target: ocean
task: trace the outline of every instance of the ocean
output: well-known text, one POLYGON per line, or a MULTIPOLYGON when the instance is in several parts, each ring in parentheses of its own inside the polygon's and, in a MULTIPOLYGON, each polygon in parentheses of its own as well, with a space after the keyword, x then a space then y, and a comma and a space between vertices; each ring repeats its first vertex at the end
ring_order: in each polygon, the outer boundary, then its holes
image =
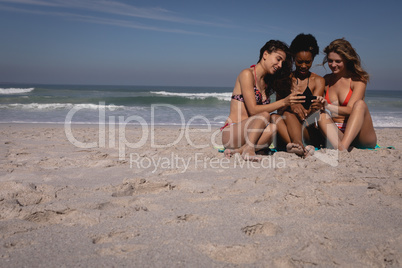
MULTIPOLYGON (((208 125, 215 127, 221 126, 228 117, 232 87, 183 87, 161 86, 112 86, 78 85, 34 85, 0 84, 0 123, 53 123, 62 124, 66 122, 80 124, 98 124, 99 122, 107 124, 150 124, 163 126, 208 125)), ((385 90, 367 90, 365 100, 369 107, 375 127, 402 127, 402 91, 385 90)))

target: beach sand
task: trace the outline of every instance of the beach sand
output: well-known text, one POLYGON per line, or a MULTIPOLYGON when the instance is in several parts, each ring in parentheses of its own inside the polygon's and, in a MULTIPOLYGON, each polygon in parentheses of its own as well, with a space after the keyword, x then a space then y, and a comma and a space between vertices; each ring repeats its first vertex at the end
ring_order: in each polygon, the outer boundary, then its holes
POLYGON ((66 133, 64 125, 38 124, 0 124, 0 242, 0 267, 101 267, 298 267, 402 267, 402 168, 401 164, 402 128, 376 129, 380 146, 395 146, 395 149, 357 150, 339 153, 333 150, 325 150, 305 159, 283 152, 265 156, 261 163, 244 162, 238 156, 227 159, 212 146, 220 141, 219 130, 191 128, 187 131, 177 127, 160 127, 153 130, 129 125, 123 129, 106 127, 105 131, 96 125, 75 125, 66 133))

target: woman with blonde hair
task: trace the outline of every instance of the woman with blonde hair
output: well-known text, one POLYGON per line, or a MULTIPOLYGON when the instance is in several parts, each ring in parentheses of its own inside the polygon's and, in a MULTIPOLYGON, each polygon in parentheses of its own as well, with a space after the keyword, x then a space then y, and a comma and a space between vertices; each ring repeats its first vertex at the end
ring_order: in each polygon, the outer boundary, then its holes
POLYGON ((340 150, 350 150, 352 146, 360 148, 375 148, 377 139, 368 107, 364 100, 367 82, 369 81, 369 75, 361 66, 360 58, 350 43, 344 39, 337 39, 332 42, 324 50, 325 56, 322 64, 327 63, 333 73, 324 76, 325 82, 325 97, 323 100, 326 112, 323 112, 320 117, 319 124, 321 130, 333 147, 340 150))

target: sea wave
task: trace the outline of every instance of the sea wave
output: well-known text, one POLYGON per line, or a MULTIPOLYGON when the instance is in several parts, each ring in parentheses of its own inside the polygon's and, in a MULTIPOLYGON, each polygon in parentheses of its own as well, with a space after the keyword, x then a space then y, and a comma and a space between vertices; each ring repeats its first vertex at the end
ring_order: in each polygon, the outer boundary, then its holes
POLYGON ((230 101, 231 99, 231 92, 219 93, 215 92, 209 93, 180 93, 176 92, 158 91, 150 91, 151 94, 161 95, 164 96, 168 96, 181 97, 191 99, 203 99, 201 100, 208 98, 217 98, 218 100, 225 101, 230 101))
POLYGON ((402 127, 402 118, 400 117, 392 116, 388 115, 379 115, 374 114, 372 117, 374 127, 402 127))
POLYGON ((10 109, 33 110, 55 110, 70 109, 74 108, 79 109, 83 109, 94 110, 105 109, 113 111, 114 110, 127 108, 125 106, 113 105, 92 104, 90 103, 79 104, 65 103, 36 103, 22 104, 16 103, 14 104, 4 104, 0 105, 0 109, 10 109))
POLYGON ((19 94, 28 93, 34 90, 36 88, 0 88, 0 95, 6 95, 15 94, 19 94))

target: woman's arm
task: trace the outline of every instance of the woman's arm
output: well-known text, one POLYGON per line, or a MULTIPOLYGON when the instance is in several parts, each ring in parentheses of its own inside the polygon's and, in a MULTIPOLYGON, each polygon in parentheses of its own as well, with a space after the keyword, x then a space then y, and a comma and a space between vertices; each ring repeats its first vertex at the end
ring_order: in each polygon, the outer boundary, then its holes
POLYGON ((262 112, 272 112, 282 108, 288 106, 293 103, 301 103, 305 97, 297 96, 295 92, 291 94, 285 98, 281 99, 269 104, 261 105, 257 105, 255 98, 254 87, 254 80, 252 72, 246 69, 240 73, 239 77, 239 81, 246 108, 250 116, 252 116, 262 112))
POLYGON ((326 108, 332 112, 342 116, 348 116, 351 114, 353 107, 354 103, 359 100, 363 100, 365 95, 366 88, 366 84, 364 82, 360 81, 352 81, 351 86, 352 91, 352 95, 347 105, 348 106, 341 106, 330 104, 328 104, 326 108))
MULTIPOLYGON (((318 97, 322 97, 324 95, 325 83, 325 79, 322 77, 312 73, 312 76, 314 76, 314 84, 312 90, 313 95, 318 97)), ((309 115, 321 109, 323 106, 321 101, 317 99, 318 100, 313 100, 313 101, 307 113, 309 115)))
POLYGON ((315 85, 312 92, 314 96, 322 96, 324 95, 325 83, 325 79, 322 77, 314 74, 315 78, 315 85))

